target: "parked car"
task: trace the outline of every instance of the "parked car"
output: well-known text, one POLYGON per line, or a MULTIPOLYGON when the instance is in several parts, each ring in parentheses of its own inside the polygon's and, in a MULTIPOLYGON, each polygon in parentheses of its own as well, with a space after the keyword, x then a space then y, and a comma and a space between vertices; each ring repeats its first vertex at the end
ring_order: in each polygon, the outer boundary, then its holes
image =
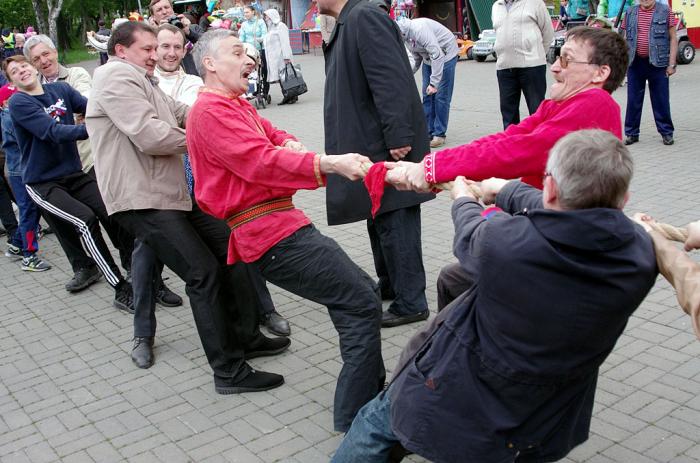
POLYGON ((472 48, 472 54, 475 60, 483 63, 490 54, 496 59, 496 54, 494 51, 494 47, 496 39, 496 32, 492 29, 485 29, 479 35, 479 40, 475 42, 472 48))
POLYGON ((688 64, 693 61, 695 54, 695 48, 689 38, 687 26, 682 12, 674 12, 676 19, 676 33, 678 40, 678 51, 677 62, 680 64, 688 64))

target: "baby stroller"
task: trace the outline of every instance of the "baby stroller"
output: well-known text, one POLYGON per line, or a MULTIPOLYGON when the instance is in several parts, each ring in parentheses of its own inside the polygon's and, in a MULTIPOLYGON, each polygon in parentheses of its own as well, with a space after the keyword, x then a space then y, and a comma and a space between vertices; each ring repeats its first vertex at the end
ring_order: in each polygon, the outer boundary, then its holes
POLYGON ((255 61, 255 70, 248 76, 249 88, 245 96, 247 100, 252 102, 256 109, 262 109, 271 103, 271 97, 263 91, 264 87, 264 83, 261 78, 261 61, 260 54, 254 46, 244 42, 244 48, 247 55, 255 61))

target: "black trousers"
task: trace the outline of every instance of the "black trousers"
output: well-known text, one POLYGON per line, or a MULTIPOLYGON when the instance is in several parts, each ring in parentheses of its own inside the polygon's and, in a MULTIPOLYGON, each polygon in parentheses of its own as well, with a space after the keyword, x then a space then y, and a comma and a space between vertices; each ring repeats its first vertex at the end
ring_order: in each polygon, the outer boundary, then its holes
POLYGON ((422 258, 420 205, 396 210, 385 213, 367 221, 367 225, 376 271, 383 294, 392 293, 395 297, 389 308, 392 313, 399 315, 405 315, 418 313, 428 309, 427 300, 425 295, 426 279, 422 258))
MULTIPOLYGON (((215 375, 222 377, 243 377, 249 370, 243 358, 243 348, 260 335, 257 322, 260 309, 255 298, 248 267, 244 264, 226 265, 229 231, 225 223, 205 213, 194 202, 192 211, 160 210, 133 210, 113 214, 114 219, 154 251, 157 258, 184 280, 200 340, 209 363, 215 375)), ((143 277, 133 274, 133 281, 143 281, 143 277)), ((155 318, 151 323, 155 329, 155 318)))
MULTIPOLYGON (((132 284, 134 296, 134 337, 155 337, 157 323, 155 313, 156 293, 162 282, 162 273, 164 265, 158 258, 154 250, 138 238, 135 243, 132 259, 132 284)), ((259 298, 259 308, 262 315, 273 312, 275 308, 264 280, 255 268, 248 266, 249 278, 254 291, 259 298)), ((258 335, 258 328, 248 326, 252 331, 251 336, 243 336, 247 338, 258 335)), ((233 282, 233 284, 240 284, 240 282, 233 282)))
POLYGON ((311 224, 300 229, 274 246, 255 263, 265 279, 290 292, 326 306, 339 336, 340 350, 343 366, 339 375, 334 402, 334 429, 343 433, 348 430, 358 410, 384 387, 385 371, 382 358, 380 329, 381 305, 376 285, 372 278, 355 264, 334 240, 324 236, 311 224))
POLYGON ((437 286, 438 312, 445 307, 470 288, 474 284, 469 275, 463 270, 459 263, 453 263, 442 268, 438 277, 437 286))
POLYGON ((524 94, 530 116, 533 112, 534 114, 545 97, 546 91, 546 65, 523 68, 513 68, 497 70, 497 78, 499 87, 500 103, 500 107, 503 121, 504 129, 513 124, 517 124, 521 121, 519 112, 521 91, 524 94))
MULTIPOLYGON (((12 205, 12 194, 9 186, 0 170, 0 222, 7 232, 8 238, 8 242, 12 242, 12 244, 17 245, 17 243, 12 241, 16 236, 18 228, 18 223, 12 205)), ((18 247, 22 247, 20 242, 18 247)))
POLYGON ((258 77, 259 81, 258 87, 264 96, 268 96, 269 92, 270 85, 268 81, 268 68, 266 56, 264 48, 260 52, 261 61, 260 72, 258 77))
POLYGON ((78 232, 85 250, 100 269, 108 283, 114 287, 123 282, 122 274, 116 265, 102 236, 100 228, 100 223, 107 232, 113 244, 121 253, 130 256, 133 246, 133 237, 120 228, 108 215, 96 183, 94 179, 81 171, 70 175, 47 182, 25 185, 29 194, 39 207, 45 210, 61 221, 68 223, 78 232))
MULTIPOLYGON (((81 242, 80 235, 74 226, 70 223, 56 218, 50 214, 44 213, 43 216, 46 221, 53 230, 69 262, 74 273, 83 268, 91 268, 95 267, 95 263, 91 257, 87 254, 81 242)), ((130 263, 129 256, 126 255, 127 249, 126 252, 119 251, 120 258, 123 269, 128 271, 130 263)), ((96 181, 96 179, 94 167, 86 174, 96 181)))

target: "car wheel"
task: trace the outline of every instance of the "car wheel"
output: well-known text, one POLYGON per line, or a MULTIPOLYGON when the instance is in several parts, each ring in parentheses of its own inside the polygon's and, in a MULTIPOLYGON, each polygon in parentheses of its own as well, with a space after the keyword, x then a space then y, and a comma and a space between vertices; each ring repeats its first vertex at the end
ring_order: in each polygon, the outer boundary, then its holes
POLYGON ((473 54, 472 47, 468 48, 466 55, 468 61, 469 60, 473 60, 474 58, 473 54))
POLYGON ((486 60, 486 56, 480 55, 475 55, 474 58, 475 58, 477 62, 484 62, 486 60))
POLYGON ((695 54, 695 49, 693 45, 688 41, 680 41, 678 48, 678 62, 681 64, 688 64, 693 61, 695 54))

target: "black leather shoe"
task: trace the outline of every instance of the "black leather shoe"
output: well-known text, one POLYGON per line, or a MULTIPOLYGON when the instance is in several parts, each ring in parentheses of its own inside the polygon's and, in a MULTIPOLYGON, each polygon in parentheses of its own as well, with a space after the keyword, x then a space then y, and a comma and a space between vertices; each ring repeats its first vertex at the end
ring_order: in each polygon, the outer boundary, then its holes
POLYGON ((383 312, 382 316, 381 327, 393 327, 416 322, 421 321, 428 319, 429 315, 429 310, 427 310, 413 314, 405 315, 397 315, 393 313, 388 310, 383 312))
POLYGON ((673 135, 663 135, 662 137, 662 141, 664 145, 672 145, 674 144, 674 140, 673 135))
POLYGON ((181 306, 183 302, 182 298, 167 287, 163 281, 157 290, 156 295, 156 302, 161 305, 165 307, 174 307, 181 306))
POLYGON ((289 336, 291 332, 289 322, 284 318, 278 313, 278 312, 274 311, 270 313, 263 315, 261 324, 265 326, 272 334, 279 336, 289 336))
POLYGON ((82 291, 100 279, 101 274, 97 267, 89 267, 85 268, 81 268, 76 271, 72 279, 65 284, 65 288, 67 291, 72 293, 82 291))
POLYGON ((638 142, 639 140, 639 136, 626 136, 624 142, 625 145, 630 145, 638 142))
POLYGON ((131 354, 132 360, 137 367, 144 369, 150 368, 154 362, 153 347, 154 341, 154 337, 134 337, 134 345, 131 354))
POLYGON ((215 391, 223 395, 264 391, 276 388, 284 384, 284 380, 283 376, 276 374, 253 370, 251 369, 250 373, 242 379, 235 380, 232 378, 222 378, 214 375, 215 391))
POLYGON ((260 357, 277 355, 287 350, 291 343, 291 342, 288 338, 284 337, 269 338, 261 334, 260 334, 256 341, 244 350, 244 356, 246 360, 250 359, 260 357))
POLYGON ((127 283, 126 281, 122 281, 115 290, 115 294, 114 305, 117 309, 123 310, 131 314, 134 314, 133 292, 131 284, 127 283))

